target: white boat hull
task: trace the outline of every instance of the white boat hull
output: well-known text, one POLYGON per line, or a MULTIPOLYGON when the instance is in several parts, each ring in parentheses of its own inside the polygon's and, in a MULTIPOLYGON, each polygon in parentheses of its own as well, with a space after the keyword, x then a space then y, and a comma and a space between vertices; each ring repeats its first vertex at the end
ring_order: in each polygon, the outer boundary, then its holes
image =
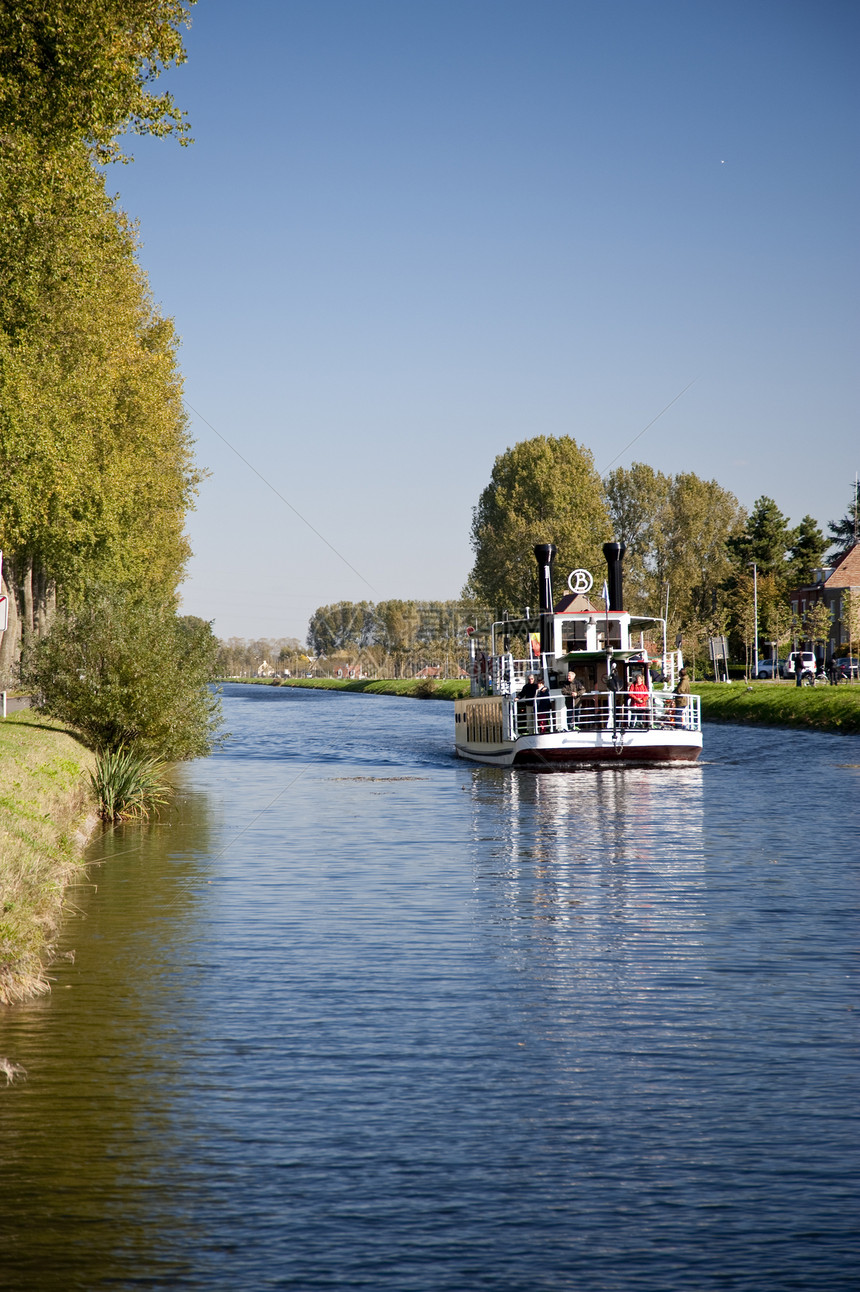
POLYGON ((695 762, 702 750, 701 732, 679 730, 573 732, 543 735, 535 734, 521 736, 513 741, 504 741, 493 744, 482 742, 457 742, 455 751, 460 757, 486 765, 505 766, 527 766, 538 771, 541 767, 557 770, 566 765, 601 762, 646 763, 695 762))

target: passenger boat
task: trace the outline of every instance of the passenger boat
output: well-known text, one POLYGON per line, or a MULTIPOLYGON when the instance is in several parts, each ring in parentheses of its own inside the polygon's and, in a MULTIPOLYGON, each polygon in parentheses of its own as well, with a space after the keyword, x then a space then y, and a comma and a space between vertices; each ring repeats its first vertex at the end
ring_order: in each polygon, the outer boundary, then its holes
POLYGON ((663 763, 696 761, 702 749, 700 698, 691 694, 675 696, 674 689, 682 658, 679 650, 667 651, 665 619, 633 615, 623 610, 622 565, 626 545, 614 542, 602 546, 608 566, 601 610, 587 596, 594 582, 590 571, 575 570, 567 582, 572 594, 553 604, 552 567, 557 551, 552 543, 535 546, 540 582, 540 634, 530 634, 531 620, 502 620, 491 625, 487 652, 474 634, 470 640, 470 697, 455 702, 455 746, 458 756, 488 765, 557 769, 582 763, 663 763), (646 632, 653 634, 656 626, 662 629, 661 671, 664 679, 659 690, 653 686, 646 632), (533 643, 529 658, 514 659, 509 649, 512 630, 533 643), (585 689, 574 697, 561 691, 571 669, 585 689), (531 690, 542 682, 544 688, 536 695, 531 690), (525 685, 532 673, 536 683, 525 685))

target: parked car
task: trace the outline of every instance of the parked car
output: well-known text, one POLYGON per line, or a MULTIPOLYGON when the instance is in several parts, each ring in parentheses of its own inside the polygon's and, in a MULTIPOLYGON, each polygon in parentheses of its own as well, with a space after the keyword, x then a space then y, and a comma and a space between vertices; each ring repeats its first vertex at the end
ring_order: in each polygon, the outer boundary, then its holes
POLYGON ((798 663, 802 674, 809 673, 814 677, 818 671, 818 665, 815 655, 811 652, 799 651, 790 653, 786 661, 785 668, 785 676, 795 678, 798 663))
POLYGON ((857 658, 844 657, 833 660, 831 666, 831 674, 835 680, 856 680, 860 675, 860 662, 857 658))
POLYGON ((786 660, 781 660, 775 661, 771 659, 760 660, 756 676, 759 680, 772 678, 775 674, 780 677, 785 677, 785 668, 786 660))

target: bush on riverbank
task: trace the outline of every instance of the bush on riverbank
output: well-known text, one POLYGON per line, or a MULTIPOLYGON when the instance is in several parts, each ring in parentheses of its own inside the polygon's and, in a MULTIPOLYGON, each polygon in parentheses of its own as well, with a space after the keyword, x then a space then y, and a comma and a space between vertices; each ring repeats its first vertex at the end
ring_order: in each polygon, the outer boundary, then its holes
POLYGON ((139 598, 129 592, 104 590, 96 592, 79 608, 58 615, 48 635, 35 644, 26 661, 24 678, 33 691, 34 704, 39 710, 74 726, 95 749, 132 748, 163 760, 174 761, 207 755, 212 749, 221 714, 219 701, 210 688, 218 645, 209 624, 197 618, 177 616, 171 606, 139 598))
POLYGON ((24 710, 0 722, 0 964, 0 1003, 10 1004, 49 990, 43 966, 49 961, 60 922, 64 887, 81 872, 80 849, 95 818, 87 791, 86 774, 94 769, 96 756, 57 723, 24 710))
POLYGON ((220 702, 210 687, 218 645, 209 624, 197 618, 177 616, 170 605, 142 599, 129 591, 94 591, 82 606, 58 615, 48 635, 35 644, 25 662, 24 679, 32 688, 35 708, 74 726, 99 755, 99 766, 93 781, 104 820, 117 820, 157 810, 166 799, 166 785, 156 772, 161 763, 203 756, 211 752, 221 715, 220 702))

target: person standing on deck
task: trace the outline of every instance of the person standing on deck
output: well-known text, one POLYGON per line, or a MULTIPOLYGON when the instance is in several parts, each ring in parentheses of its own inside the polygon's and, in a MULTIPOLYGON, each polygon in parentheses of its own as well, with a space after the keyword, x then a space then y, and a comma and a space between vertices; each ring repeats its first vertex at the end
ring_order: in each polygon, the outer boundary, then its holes
POLYGON ((649 689, 641 673, 636 673, 629 685, 629 698, 631 725, 641 726, 649 701, 649 689))
POLYGON ((528 714, 532 706, 529 702, 537 696, 538 686, 535 673, 528 673, 526 682, 522 687, 518 695, 517 716, 517 728, 519 734, 524 734, 528 729, 528 714))
POLYGON ((567 711, 568 728, 575 728, 575 708, 586 689, 583 683, 577 680, 575 670, 569 669, 566 682, 561 685, 560 690, 565 697, 567 711))
POLYGON ((686 669, 682 668, 679 674, 679 680, 674 692, 676 699, 675 703, 676 715, 676 725, 688 725, 687 718, 687 711, 689 704, 689 697, 691 693, 691 688, 686 669))

